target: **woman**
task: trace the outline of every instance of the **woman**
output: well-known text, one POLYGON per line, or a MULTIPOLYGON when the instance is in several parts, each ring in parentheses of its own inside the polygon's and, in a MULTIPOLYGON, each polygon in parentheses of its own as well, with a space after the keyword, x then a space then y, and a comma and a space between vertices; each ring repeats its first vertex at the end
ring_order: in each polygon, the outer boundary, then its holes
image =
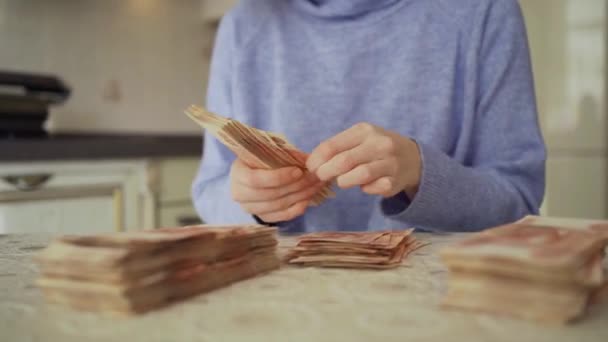
POLYGON ((242 2, 222 19, 212 59, 207 105, 210 110, 265 130, 284 133, 294 145, 311 153, 306 165, 315 177, 304 175, 296 169, 252 170, 235 158, 231 152, 206 134, 202 164, 192 189, 196 209, 207 223, 265 222, 279 225, 286 230, 296 232, 327 230, 370 230, 411 227, 429 230, 475 231, 537 213, 543 198, 546 151, 538 123, 527 39, 521 11, 515 0, 251 0, 242 2), (334 180, 338 186, 337 197, 316 208, 308 203, 322 182, 334 180))

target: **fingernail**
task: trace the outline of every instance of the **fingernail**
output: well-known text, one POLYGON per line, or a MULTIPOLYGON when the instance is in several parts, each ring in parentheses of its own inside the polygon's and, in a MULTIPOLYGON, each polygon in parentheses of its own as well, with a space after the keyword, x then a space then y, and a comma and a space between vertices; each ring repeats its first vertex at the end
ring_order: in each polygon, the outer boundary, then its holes
POLYGON ((294 169, 291 173, 291 176, 294 178, 298 178, 302 176, 302 170, 299 169, 298 168, 294 169))
POLYGON ((306 166, 309 171, 314 172, 316 169, 315 164, 316 166, 316 162, 315 157, 311 157, 313 158, 308 158, 308 160, 306 162, 306 166))

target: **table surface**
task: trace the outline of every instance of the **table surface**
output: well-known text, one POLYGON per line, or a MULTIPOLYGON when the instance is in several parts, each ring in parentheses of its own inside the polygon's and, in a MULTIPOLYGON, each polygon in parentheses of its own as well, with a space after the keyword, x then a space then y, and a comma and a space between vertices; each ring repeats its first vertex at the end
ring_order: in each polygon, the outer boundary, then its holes
MULTIPOLYGON (((262 341, 389 341, 395 340, 430 341, 608 341, 608 305, 598 306, 592 309, 583 321, 567 326, 545 326, 508 318, 444 310, 438 307, 445 289, 446 270, 435 253, 442 247, 461 238, 461 234, 417 234, 417 238, 432 243, 413 254, 402 267, 393 270, 373 271, 287 267, 254 279, 246 280, 145 315, 128 318, 118 318, 74 311, 69 309, 45 304, 38 290, 33 284, 38 271, 31 259, 33 253, 43 248, 49 242, 49 235, 0 235, 0 341, 229 341, 233 340, 262 341)), ((279 246, 282 253, 294 243, 293 238, 283 237, 279 246)))

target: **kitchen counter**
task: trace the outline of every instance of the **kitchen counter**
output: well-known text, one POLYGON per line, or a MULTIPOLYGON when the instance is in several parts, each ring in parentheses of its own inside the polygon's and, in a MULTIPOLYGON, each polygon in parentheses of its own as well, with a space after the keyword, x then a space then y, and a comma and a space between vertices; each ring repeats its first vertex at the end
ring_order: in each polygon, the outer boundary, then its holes
MULTIPOLYGON (((73 311, 60 307, 46 305, 33 283, 37 270, 31 259, 32 253, 43 248, 49 240, 49 236, 37 235, 0 235, 0 340, 5 341, 243 341, 526 341, 542 342, 577 341, 608 341, 608 305, 594 307, 583 321, 569 326, 544 326, 502 317, 441 310, 438 306, 445 288, 446 270, 437 257, 437 250, 463 236, 459 234, 434 235, 417 233, 419 240, 430 241, 431 245, 416 251, 403 266, 393 270, 377 271, 284 267, 267 275, 237 283, 233 285, 142 316, 130 318, 117 318, 73 311)), ((281 240, 280 250, 283 254, 295 241, 284 236, 281 240)))
POLYGON ((0 162, 19 161, 74 160, 91 160, 137 158, 164 157, 181 157, 200 156, 202 149, 202 136, 140 135, 71 135, 58 135, 42 138, 28 138, 0 139, 0 162))

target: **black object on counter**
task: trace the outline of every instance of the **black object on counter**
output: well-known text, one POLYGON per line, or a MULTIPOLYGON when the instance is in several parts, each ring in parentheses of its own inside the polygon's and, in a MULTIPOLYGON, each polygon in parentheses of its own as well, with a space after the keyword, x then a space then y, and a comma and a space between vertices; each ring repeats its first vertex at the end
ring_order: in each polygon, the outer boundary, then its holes
POLYGON ((62 81, 55 76, 29 73, 0 71, 0 138, 35 137, 47 136, 43 126, 48 117, 50 106, 60 104, 67 100, 71 93, 70 88, 62 81))

